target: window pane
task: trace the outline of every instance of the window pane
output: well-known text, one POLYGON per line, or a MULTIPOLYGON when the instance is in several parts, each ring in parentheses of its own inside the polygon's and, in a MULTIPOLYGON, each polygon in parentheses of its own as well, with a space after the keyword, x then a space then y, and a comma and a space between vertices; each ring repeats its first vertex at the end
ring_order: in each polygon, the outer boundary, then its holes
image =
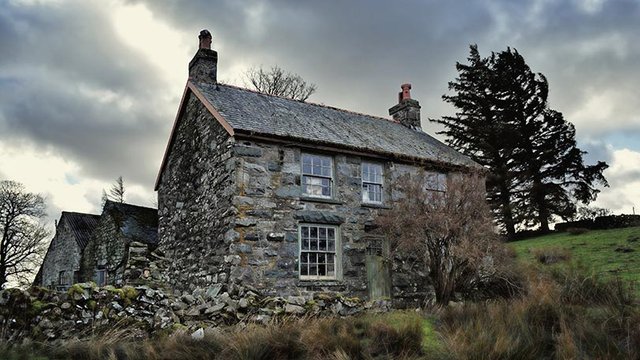
POLYGON ((325 196, 330 197, 331 195, 331 186, 330 179, 321 179, 322 181, 322 195, 325 196))
POLYGON ((334 265, 330 264, 328 265, 327 266, 327 276, 335 276, 335 269, 334 265))
POLYGON ((318 237, 318 228, 316 227, 310 227, 310 238, 315 239, 318 237))
POLYGON ((306 264, 301 264, 300 269, 300 274, 303 275, 309 275, 308 270, 308 264, 304 263, 306 264))
POLYGON ((328 227, 327 232, 328 239, 333 239, 331 240, 335 239, 335 229, 333 228, 329 228, 328 227))
POLYGON ((335 251, 335 241, 332 240, 328 240, 327 252, 328 251, 335 251))
POLYGON ((326 266, 325 264, 318 264, 318 275, 321 276, 325 276, 327 275, 326 266))
POLYGON ((317 276, 318 274, 317 269, 317 264, 309 264, 309 275, 313 276, 317 276))
POLYGON ((308 253, 304 252, 301 253, 300 263, 306 265, 308 262, 308 253))
POLYGON ((334 255, 332 254, 328 254, 327 259, 327 263, 329 264, 333 264, 334 262, 334 255))

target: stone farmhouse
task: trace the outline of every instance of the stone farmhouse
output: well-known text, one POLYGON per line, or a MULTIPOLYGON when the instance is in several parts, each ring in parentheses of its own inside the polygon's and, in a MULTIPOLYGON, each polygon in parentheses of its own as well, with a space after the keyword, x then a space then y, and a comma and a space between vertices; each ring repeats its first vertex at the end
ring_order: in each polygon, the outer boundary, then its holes
POLYGON ((108 201, 104 205, 102 214, 98 215, 68 212, 63 212, 56 226, 56 233, 51 242, 40 269, 34 281, 35 285, 64 290, 68 289, 73 283, 92 281, 99 285, 119 285, 135 283, 137 279, 152 281, 154 251, 157 247, 157 210, 150 208, 108 201))
POLYGON ((402 85, 397 104, 389 109, 390 119, 264 94, 217 82, 218 53, 210 48, 211 35, 204 29, 200 35, 200 47, 189 66, 189 76, 168 143, 155 186, 158 193, 159 247, 172 262, 164 274, 167 285, 176 290, 191 291, 197 287, 206 288, 218 283, 240 283, 250 285, 268 295, 312 295, 317 292, 339 293, 368 299, 391 298, 398 304, 422 300, 427 290, 421 287, 423 273, 414 271, 400 258, 389 262, 387 241, 371 232, 376 215, 404 196, 394 185, 401 175, 423 173, 429 180, 426 185, 431 191, 446 191, 446 179, 452 172, 463 172, 478 165, 421 130, 420 105, 410 94, 411 84, 402 85))

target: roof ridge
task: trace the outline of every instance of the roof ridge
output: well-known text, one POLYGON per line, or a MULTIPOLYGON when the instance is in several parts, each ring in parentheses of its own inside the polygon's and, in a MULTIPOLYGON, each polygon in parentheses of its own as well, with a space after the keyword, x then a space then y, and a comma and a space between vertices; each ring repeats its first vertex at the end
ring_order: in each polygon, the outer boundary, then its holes
MULTIPOLYGON (((129 203, 113 201, 111 200, 107 200, 106 199, 107 203, 111 203, 116 205, 119 206, 123 205, 131 207, 135 207, 144 209, 153 210, 157 211, 159 209, 150 207, 139 205, 129 203)), ((106 207, 106 202, 105 205, 106 207)))
MULTIPOLYGON (((224 86, 257 94, 281 99, 315 106, 325 108, 356 115, 364 116, 387 121, 398 124, 400 123, 391 118, 387 118, 385 117, 358 112, 337 107, 313 102, 308 102, 300 100, 297 100, 282 96, 278 95, 264 93, 254 90, 234 85, 222 83, 217 83, 214 85, 224 86)), ((199 85, 202 83, 196 83, 199 85)))
POLYGON ((65 214, 83 215, 98 216, 98 217, 101 215, 97 214, 87 213, 72 211, 68 211, 62 210, 61 213, 63 214, 67 213, 65 214))

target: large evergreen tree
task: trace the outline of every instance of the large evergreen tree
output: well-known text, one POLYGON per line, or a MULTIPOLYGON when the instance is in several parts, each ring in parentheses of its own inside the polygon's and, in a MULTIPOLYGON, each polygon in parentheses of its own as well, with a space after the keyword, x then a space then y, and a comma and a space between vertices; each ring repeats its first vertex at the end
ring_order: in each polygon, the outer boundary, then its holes
POLYGON ((574 202, 579 201, 586 204, 595 199, 598 192, 594 185, 608 185, 602 173, 608 166, 603 162, 589 166, 584 164, 582 158, 584 153, 576 146, 574 126, 564 119, 561 113, 549 109, 547 101, 548 83, 544 75, 533 73, 521 55, 514 49, 492 54, 486 58, 481 58, 476 45, 471 45, 469 64, 455 64, 460 76, 448 84, 454 95, 444 95, 443 99, 458 108, 455 115, 433 120, 444 125, 446 129, 440 133, 448 136, 447 143, 466 154, 489 170, 487 181, 488 198, 497 220, 509 237, 515 236, 517 225, 538 226, 545 232, 549 229, 549 220, 555 215, 566 219, 574 215, 576 210, 574 202))

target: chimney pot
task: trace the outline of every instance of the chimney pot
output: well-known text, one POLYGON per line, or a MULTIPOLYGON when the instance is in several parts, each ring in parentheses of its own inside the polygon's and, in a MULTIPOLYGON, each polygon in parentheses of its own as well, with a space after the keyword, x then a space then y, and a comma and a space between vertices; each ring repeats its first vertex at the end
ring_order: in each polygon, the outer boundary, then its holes
POLYGON ((401 85, 401 92, 398 93, 398 104, 389 109, 389 113, 393 118, 396 121, 409 128, 416 130, 421 130, 420 111, 420 106, 418 101, 411 98, 410 89, 411 91, 411 84, 407 83, 401 85))
POLYGON ((205 29, 201 31, 198 37, 199 39, 199 49, 211 49, 212 37, 211 33, 207 30, 205 29))

